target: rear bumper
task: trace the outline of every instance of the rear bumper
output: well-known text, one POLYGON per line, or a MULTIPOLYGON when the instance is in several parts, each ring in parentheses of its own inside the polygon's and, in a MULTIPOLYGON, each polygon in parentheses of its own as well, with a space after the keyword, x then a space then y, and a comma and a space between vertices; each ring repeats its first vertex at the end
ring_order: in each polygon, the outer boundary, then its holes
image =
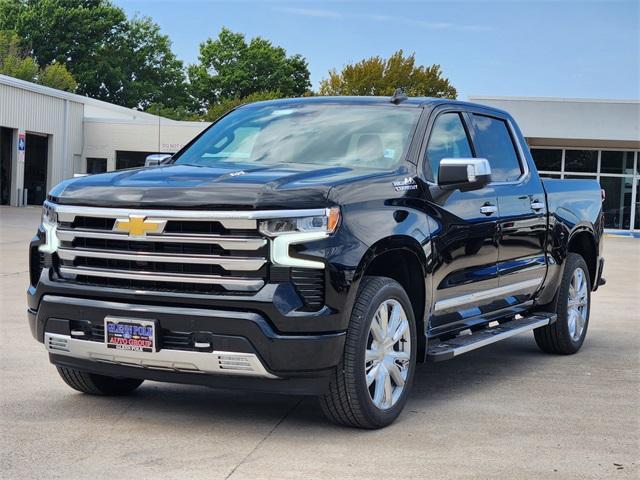
POLYGON ((315 335, 284 335, 276 333, 265 319, 257 313, 170 306, 146 305, 50 295, 43 295, 37 310, 29 309, 28 314, 32 334, 38 341, 45 342, 53 364, 110 376, 141 378, 160 381, 297 393, 317 393, 326 387, 331 369, 337 365, 342 354, 345 337, 344 332, 315 335), (211 342, 211 350, 199 351, 188 346, 184 349, 163 348, 161 333, 158 344, 160 348, 156 353, 128 352, 116 355, 99 340, 84 340, 71 335, 72 328, 80 323, 84 325, 101 326, 106 316, 157 320, 158 331, 182 332, 188 338, 206 336, 211 342))

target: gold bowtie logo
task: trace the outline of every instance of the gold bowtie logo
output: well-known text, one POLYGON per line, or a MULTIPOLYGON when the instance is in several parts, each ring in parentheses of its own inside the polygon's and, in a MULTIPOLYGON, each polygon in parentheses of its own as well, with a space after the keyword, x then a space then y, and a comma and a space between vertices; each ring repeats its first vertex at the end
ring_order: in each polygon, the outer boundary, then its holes
POLYGON ((145 237, 149 233, 162 233, 166 224, 166 220, 147 220, 146 216, 138 215, 131 215, 126 219, 116 219, 113 229, 114 231, 125 232, 131 237, 145 237))

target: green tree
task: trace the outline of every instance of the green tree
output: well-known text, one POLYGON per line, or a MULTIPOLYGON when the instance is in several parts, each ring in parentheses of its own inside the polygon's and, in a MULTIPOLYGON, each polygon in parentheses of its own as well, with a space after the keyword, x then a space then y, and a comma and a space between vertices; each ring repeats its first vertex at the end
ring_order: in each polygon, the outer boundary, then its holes
POLYGON ((441 97, 455 99, 457 94, 456 90, 442 73, 440 66, 435 64, 430 66, 416 65, 415 53, 405 57, 403 51, 399 50, 386 60, 378 56, 365 59, 357 63, 345 66, 340 72, 332 69, 329 73, 329 78, 321 81, 319 95, 378 95, 385 96, 392 95, 396 88, 402 87, 409 96, 420 96, 441 97))
POLYGON ((59 89, 73 92, 76 87, 76 83, 73 77, 63 64, 56 63, 49 64, 42 69, 38 65, 34 58, 28 55, 28 49, 24 47, 23 43, 19 37, 14 31, 0 31, 0 73, 24 80, 59 89))
POLYGON ((247 43, 244 35, 223 28, 216 39, 209 39, 200 45, 199 63, 189 67, 188 72, 191 88, 191 93, 201 108, 207 109, 226 99, 241 99, 255 93, 278 91, 281 95, 286 97, 303 95, 310 87, 310 75, 306 60, 300 55, 287 56, 285 49, 274 45, 269 41, 259 37, 253 38, 247 43))
POLYGON ((31 54, 40 65, 56 63, 66 65, 78 84, 78 93, 129 107, 145 108, 155 102, 161 101, 172 107, 186 100, 185 76, 182 64, 171 51, 171 44, 167 36, 161 34, 158 26, 147 18, 135 18, 128 21, 123 10, 106 0, 0 0, 0 25, 16 30, 26 43, 31 46, 31 54))
POLYGON ((71 74, 66 68, 65 66, 58 63, 53 63, 43 68, 38 77, 37 82, 43 85, 61 90, 73 92, 77 88, 77 83, 71 74))

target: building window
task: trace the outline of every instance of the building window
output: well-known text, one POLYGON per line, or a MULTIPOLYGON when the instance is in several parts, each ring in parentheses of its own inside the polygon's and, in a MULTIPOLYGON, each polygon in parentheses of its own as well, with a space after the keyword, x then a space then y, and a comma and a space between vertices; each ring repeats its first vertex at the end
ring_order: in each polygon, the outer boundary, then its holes
POLYGON ((596 173, 598 164, 598 150, 565 150, 565 171, 570 172, 591 172, 596 173))
POLYGON ((532 148, 531 153, 537 168, 540 171, 555 171, 560 172, 562 165, 562 149, 544 149, 532 148))
POLYGON ((147 156, 153 154, 158 153, 156 152, 125 151, 116 151, 116 170, 132 168, 136 168, 143 167, 147 156))
POLYGON ((634 152, 630 151, 601 151, 601 173, 626 174, 633 174, 634 152))
POLYGON ((629 176, 623 177, 613 177, 603 176, 600 180, 601 187, 605 190, 606 196, 603 208, 605 224, 605 228, 618 229, 631 229, 631 205, 632 197, 633 177, 629 176))
POLYGON ((86 160, 87 164, 86 171, 87 174, 94 174, 103 173, 107 171, 107 158, 89 158, 89 156, 86 160))

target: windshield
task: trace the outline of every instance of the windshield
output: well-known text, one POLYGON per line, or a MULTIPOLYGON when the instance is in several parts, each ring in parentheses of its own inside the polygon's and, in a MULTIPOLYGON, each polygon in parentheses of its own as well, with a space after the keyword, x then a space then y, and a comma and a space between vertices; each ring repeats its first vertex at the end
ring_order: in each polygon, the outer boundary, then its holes
POLYGON ((307 164, 327 166, 344 166, 386 170, 395 168, 404 157, 422 109, 408 107, 299 104, 288 106, 245 107, 237 110, 224 117, 203 134, 193 145, 177 157, 175 164, 215 167, 229 166, 240 169, 278 164, 307 164))

